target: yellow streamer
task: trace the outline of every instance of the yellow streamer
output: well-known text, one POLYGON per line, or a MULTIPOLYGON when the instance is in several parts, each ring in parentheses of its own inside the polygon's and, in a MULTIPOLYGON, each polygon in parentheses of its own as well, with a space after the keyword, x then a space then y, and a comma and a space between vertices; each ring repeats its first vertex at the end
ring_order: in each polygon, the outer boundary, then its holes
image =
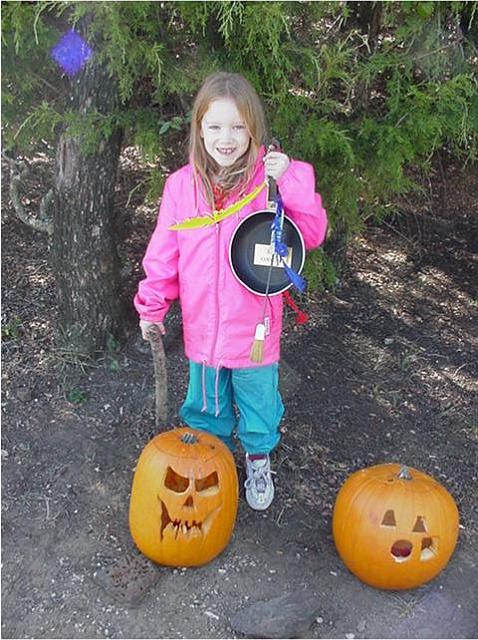
POLYGON ((267 185, 267 182, 265 181, 254 189, 252 192, 240 200, 223 210, 214 210, 212 213, 205 216, 200 216, 187 219, 180 223, 175 224, 169 227, 169 230, 178 230, 202 228, 208 226, 218 223, 237 212, 256 198, 267 185))

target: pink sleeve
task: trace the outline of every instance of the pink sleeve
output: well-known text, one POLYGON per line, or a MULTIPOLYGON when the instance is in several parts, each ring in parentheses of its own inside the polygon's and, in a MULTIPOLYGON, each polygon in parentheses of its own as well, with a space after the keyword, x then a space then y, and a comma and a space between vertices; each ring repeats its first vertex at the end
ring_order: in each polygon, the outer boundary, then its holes
POLYGON ((327 211, 323 208, 320 194, 315 192, 315 181, 314 168, 310 164, 292 159, 289 166, 283 175, 277 182, 286 213, 298 226, 304 238, 305 245, 307 250, 315 248, 322 244, 325 239, 327 227, 327 211))
POLYGON ((178 275, 178 259, 179 253, 177 237, 177 232, 168 230, 168 226, 174 223, 175 205, 171 193, 171 186, 168 178, 164 188, 156 227, 151 238, 142 263, 146 278, 139 283, 138 291, 134 299, 134 305, 141 319, 153 322, 162 322, 173 300, 179 296, 178 275))

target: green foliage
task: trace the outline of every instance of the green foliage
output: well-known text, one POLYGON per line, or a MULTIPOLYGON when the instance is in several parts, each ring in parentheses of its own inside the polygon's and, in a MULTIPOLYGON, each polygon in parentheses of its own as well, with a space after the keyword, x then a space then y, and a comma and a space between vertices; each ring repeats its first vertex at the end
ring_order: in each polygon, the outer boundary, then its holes
POLYGON ((77 387, 72 387, 74 388, 69 389, 67 393, 67 399, 70 403, 78 405, 83 405, 87 401, 88 397, 88 393, 84 390, 77 387))
POLYGON ((117 372, 121 369, 117 358, 115 357, 119 347, 120 346, 118 342, 114 337, 114 336, 108 333, 106 343, 106 360, 108 364, 109 370, 117 372))
POLYGON ((11 339, 15 340, 21 337, 23 330, 23 322, 21 318, 16 317, 4 324, 2 322, 1 332, 2 338, 7 339, 11 339))
POLYGON ((108 333, 107 335, 106 346, 106 350, 107 354, 111 356, 113 354, 118 350, 119 346, 119 344, 115 337, 112 334, 108 333))
POLYGON ((316 290, 324 288, 333 290, 337 282, 337 271, 330 257, 326 254, 322 248, 318 248, 308 253, 304 267, 303 274, 307 281, 308 286, 308 290, 316 290))
MULTIPOLYGON (((218 69, 241 72, 251 80, 264 100, 271 132, 282 141, 286 153, 315 164, 318 186, 329 214, 332 240, 337 233, 349 239, 363 228, 365 220, 393 212, 397 196, 417 188, 410 176, 414 167, 427 168, 435 152, 444 149, 468 163, 478 159, 478 98, 476 53, 466 31, 476 29, 477 2, 252 2, 234 1, 198 2, 69 2, 3 3, 3 73, 4 147, 21 151, 30 150, 42 139, 53 145, 65 126, 93 154, 99 140, 120 125, 125 132, 125 144, 138 145, 151 166, 151 197, 159 193, 162 183, 160 164, 167 164, 171 155, 183 162, 177 149, 187 137, 193 97, 205 76, 218 69), (52 46, 66 30, 86 16, 91 16, 90 34, 98 61, 105 61, 118 80, 119 108, 114 114, 73 113, 69 104, 71 83, 48 57, 52 46)), ((308 278, 313 286, 336 281, 330 242, 325 251, 312 254, 307 263, 308 278)))

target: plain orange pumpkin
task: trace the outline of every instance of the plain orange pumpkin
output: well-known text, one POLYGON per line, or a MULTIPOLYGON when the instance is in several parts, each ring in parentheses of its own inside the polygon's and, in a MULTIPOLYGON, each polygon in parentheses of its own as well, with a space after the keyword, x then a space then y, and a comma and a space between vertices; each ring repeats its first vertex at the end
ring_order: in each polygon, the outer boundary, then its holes
POLYGON ((381 464, 357 471, 348 478, 339 491, 334 508, 333 519, 333 536, 338 553, 348 569, 364 582, 372 586, 385 589, 408 589, 417 587, 435 577, 447 564, 455 548, 459 526, 459 516, 457 507, 452 497, 444 487, 431 477, 422 472, 396 464, 381 464))
POLYGON ((129 521, 131 534, 135 543, 142 553, 156 563, 172 566, 198 566, 207 563, 219 554, 227 545, 233 532, 238 506, 238 482, 235 462, 229 449, 216 437, 208 433, 188 428, 179 428, 159 434, 148 443, 140 455, 134 476, 130 502, 129 521))

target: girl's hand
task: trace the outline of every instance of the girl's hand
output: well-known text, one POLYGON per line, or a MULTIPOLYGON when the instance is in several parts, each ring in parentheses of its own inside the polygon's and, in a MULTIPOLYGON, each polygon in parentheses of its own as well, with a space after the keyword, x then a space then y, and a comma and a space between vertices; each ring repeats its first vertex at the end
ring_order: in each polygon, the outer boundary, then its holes
POLYGON ((289 158, 283 153, 276 151, 269 151, 264 157, 263 161, 264 163, 266 176, 269 176, 273 178, 277 181, 284 174, 288 167, 290 163, 289 158))
POLYGON ((140 320, 140 327, 143 339, 149 341, 152 335, 154 337, 155 332, 159 332, 161 335, 165 335, 166 331, 164 326, 162 322, 151 322, 143 320, 140 320))

